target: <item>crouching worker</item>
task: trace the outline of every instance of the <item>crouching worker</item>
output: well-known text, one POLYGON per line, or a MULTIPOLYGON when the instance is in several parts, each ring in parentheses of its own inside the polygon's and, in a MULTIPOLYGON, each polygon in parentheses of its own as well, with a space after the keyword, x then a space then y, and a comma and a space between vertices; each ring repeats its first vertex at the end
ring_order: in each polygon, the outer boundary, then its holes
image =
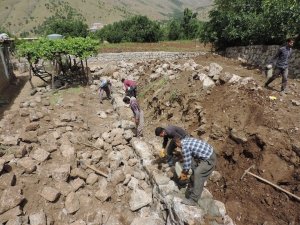
POLYGON ((123 98, 123 102, 127 104, 129 104, 134 116, 134 120, 136 125, 136 137, 142 137, 143 135, 144 118, 143 111, 141 110, 136 98, 135 97, 131 97, 127 96, 123 98))
POLYGON ((111 84, 110 80, 105 79, 101 79, 101 82, 99 88, 99 92, 100 102, 102 105, 103 101, 103 96, 104 92, 105 92, 108 99, 111 99, 111 84))
POLYGON ((183 138, 188 136, 187 132, 183 129, 179 127, 170 125, 170 126, 165 127, 167 128, 157 127, 155 130, 155 135, 158 136, 163 137, 162 149, 161 149, 160 153, 160 157, 163 158, 167 153, 167 163, 170 165, 168 166, 172 166, 175 164, 175 160, 173 154, 177 146, 176 146, 174 138, 176 138, 183 139, 183 138), (167 150, 165 150, 166 148, 167 146, 167 150))
POLYGON ((180 181, 187 181, 188 177, 188 173, 191 168, 192 170, 192 174, 189 181, 189 184, 186 190, 185 195, 186 198, 181 202, 187 205, 196 206, 199 199, 200 199, 204 186, 205 181, 207 180, 209 176, 213 171, 215 167, 216 163, 216 155, 214 151, 212 146, 205 142, 194 138, 187 137, 183 139, 176 138, 175 141, 177 147, 181 148, 181 152, 183 157, 183 169, 180 176, 180 181))
POLYGON ((124 86, 124 91, 125 89, 126 96, 132 97, 132 96, 136 98, 137 94, 137 85, 135 81, 131 80, 129 80, 122 78, 121 80, 124 86))

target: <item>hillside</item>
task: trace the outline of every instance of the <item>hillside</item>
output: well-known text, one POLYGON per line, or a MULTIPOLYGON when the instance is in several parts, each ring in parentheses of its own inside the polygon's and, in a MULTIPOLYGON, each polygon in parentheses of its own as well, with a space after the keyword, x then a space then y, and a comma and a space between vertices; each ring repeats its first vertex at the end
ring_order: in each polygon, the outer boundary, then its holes
POLYGON ((184 1, 180 0, 168 0, 163 2, 158 0, 135 0, 88 0, 49 0, 0 0, 0 26, 8 30, 13 34, 18 35, 23 32, 32 32, 34 27, 38 26, 47 18, 56 14, 65 14, 70 12, 84 18, 89 25, 98 22, 105 24, 111 23, 138 14, 147 16, 152 19, 159 20, 164 20, 176 15, 184 10, 185 7, 199 12, 199 17, 206 20, 208 8, 211 8, 212 0, 203 0, 199 1, 195 0, 188 0, 184 1))

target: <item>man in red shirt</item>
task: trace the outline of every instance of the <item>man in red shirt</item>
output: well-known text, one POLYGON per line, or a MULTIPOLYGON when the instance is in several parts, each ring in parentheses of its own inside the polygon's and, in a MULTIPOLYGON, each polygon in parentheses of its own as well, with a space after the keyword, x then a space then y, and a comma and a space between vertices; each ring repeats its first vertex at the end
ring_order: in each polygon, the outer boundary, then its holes
POLYGON ((121 80, 124 86, 124 91, 125 89, 126 96, 128 96, 132 97, 132 96, 136 98, 137 92, 137 85, 135 81, 131 80, 129 80, 122 78, 121 80))

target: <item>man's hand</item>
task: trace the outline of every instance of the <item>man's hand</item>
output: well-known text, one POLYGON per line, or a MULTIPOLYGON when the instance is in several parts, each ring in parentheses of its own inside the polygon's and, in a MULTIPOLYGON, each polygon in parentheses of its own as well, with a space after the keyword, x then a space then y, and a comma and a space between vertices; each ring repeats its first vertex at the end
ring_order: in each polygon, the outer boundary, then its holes
POLYGON ((139 122, 139 119, 135 119, 135 122, 138 126, 139 122))
POLYGON ((184 181, 188 180, 188 177, 186 172, 182 171, 179 179, 182 181, 184 181))
POLYGON ((165 149, 163 148, 162 148, 159 153, 159 157, 162 158, 164 158, 166 155, 165 149))

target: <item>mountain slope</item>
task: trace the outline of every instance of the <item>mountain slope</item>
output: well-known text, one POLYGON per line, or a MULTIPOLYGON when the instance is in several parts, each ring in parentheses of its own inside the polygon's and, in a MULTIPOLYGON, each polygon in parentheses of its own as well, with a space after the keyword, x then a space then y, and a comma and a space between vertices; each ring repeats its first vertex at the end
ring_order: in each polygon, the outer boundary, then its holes
POLYGON ((199 15, 206 15, 206 9, 212 5, 213 0, 167 0, 163 1, 159 0, 0 0, 0 26, 8 30, 12 33, 17 35, 23 32, 32 32, 33 28, 41 24, 46 18, 56 14, 56 13, 63 14, 68 12, 72 12, 86 19, 87 24, 91 25, 92 23, 99 22, 105 24, 111 23, 135 15, 145 15, 154 20, 161 20, 168 19, 172 16, 184 11, 184 8, 188 8, 194 11, 199 11, 199 15))

